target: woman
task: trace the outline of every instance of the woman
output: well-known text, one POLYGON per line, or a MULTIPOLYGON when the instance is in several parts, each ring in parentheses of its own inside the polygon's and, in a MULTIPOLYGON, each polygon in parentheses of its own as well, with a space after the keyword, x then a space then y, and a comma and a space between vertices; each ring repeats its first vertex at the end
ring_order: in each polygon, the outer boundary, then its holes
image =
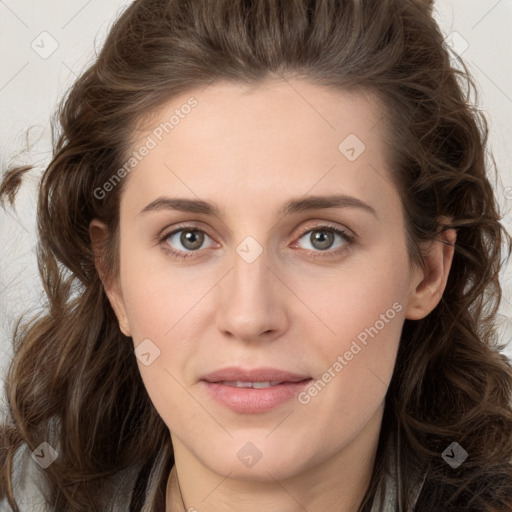
MULTIPOLYGON (((38 474, 48 510, 259 511, 512 511, 512 369, 495 337, 494 318, 500 299, 501 244, 511 240, 502 227, 484 157, 486 121, 469 103, 458 80, 471 78, 453 67, 428 2, 418 0, 236 1, 141 0, 133 3, 114 25, 96 62, 77 80, 59 111, 62 133, 41 183, 38 206, 39 256, 49 311, 16 331, 16 350, 6 383, 10 420, 2 429, 2 498, 15 511, 24 475, 38 474)), ((12 200, 26 167, 7 172, 0 193, 12 200)))

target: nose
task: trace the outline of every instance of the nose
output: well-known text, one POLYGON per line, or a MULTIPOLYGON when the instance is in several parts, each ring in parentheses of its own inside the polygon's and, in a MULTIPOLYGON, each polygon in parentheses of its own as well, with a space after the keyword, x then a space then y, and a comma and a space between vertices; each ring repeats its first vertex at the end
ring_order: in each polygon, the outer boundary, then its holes
POLYGON ((264 250, 258 255, 261 249, 250 244, 246 246, 240 244, 232 259, 232 268, 225 278, 220 282, 217 288, 217 302, 216 321, 218 329, 225 335, 240 341, 274 340, 285 332, 288 326, 288 311, 287 306, 290 300, 290 292, 283 282, 275 268, 270 261, 268 253, 264 250), (248 246, 250 251, 243 252, 248 246))

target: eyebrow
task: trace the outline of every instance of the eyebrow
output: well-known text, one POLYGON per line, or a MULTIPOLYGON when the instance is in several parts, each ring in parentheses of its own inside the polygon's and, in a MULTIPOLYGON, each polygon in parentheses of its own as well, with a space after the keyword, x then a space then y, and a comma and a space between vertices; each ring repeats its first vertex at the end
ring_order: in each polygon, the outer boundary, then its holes
MULTIPOLYGON (((299 198, 293 198, 289 200, 282 206, 278 212, 279 217, 318 209, 339 208, 358 208, 368 212, 378 218, 377 214, 374 208, 361 200, 354 197, 341 194, 336 195, 322 196, 311 196, 299 198)), ((221 217, 220 209, 214 204, 201 200, 161 196, 150 203, 141 210, 140 214, 151 211, 166 210, 173 210, 221 217)))

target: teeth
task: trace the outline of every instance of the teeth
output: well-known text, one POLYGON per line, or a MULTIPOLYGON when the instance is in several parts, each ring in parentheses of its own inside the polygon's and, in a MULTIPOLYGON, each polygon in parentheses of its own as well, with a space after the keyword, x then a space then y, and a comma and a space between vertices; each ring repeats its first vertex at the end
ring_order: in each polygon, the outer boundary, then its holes
POLYGON ((220 383, 227 386, 243 388, 254 388, 258 389, 271 387, 277 385, 281 383, 281 381, 277 381, 255 382, 229 381, 224 381, 220 383))
POLYGON ((265 388, 269 387, 274 386, 280 383, 279 381, 268 381, 266 382, 253 382, 252 385, 253 388, 265 388))

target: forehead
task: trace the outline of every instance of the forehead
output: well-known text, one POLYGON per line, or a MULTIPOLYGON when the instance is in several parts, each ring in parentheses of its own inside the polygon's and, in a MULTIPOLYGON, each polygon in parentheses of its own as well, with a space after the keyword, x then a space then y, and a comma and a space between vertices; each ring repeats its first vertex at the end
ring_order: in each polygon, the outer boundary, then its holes
POLYGON ((123 200, 140 209, 163 192, 179 195, 219 198, 219 204, 226 201, 241 206, 249 199, 263 198, 270 203, 273 197, 331 193, 335 190, 376 200, 390 184, 387 150, 381 131, 385 129, 383 110, 377 98, 369 93, 333 90, 304 81, 291 79, 269 81, 251 86, 220 82, 191 90, 172 99, 136 127, 131 151, 139 154, 146 145, 145 157, 139 158, 129 173, 123 200))

